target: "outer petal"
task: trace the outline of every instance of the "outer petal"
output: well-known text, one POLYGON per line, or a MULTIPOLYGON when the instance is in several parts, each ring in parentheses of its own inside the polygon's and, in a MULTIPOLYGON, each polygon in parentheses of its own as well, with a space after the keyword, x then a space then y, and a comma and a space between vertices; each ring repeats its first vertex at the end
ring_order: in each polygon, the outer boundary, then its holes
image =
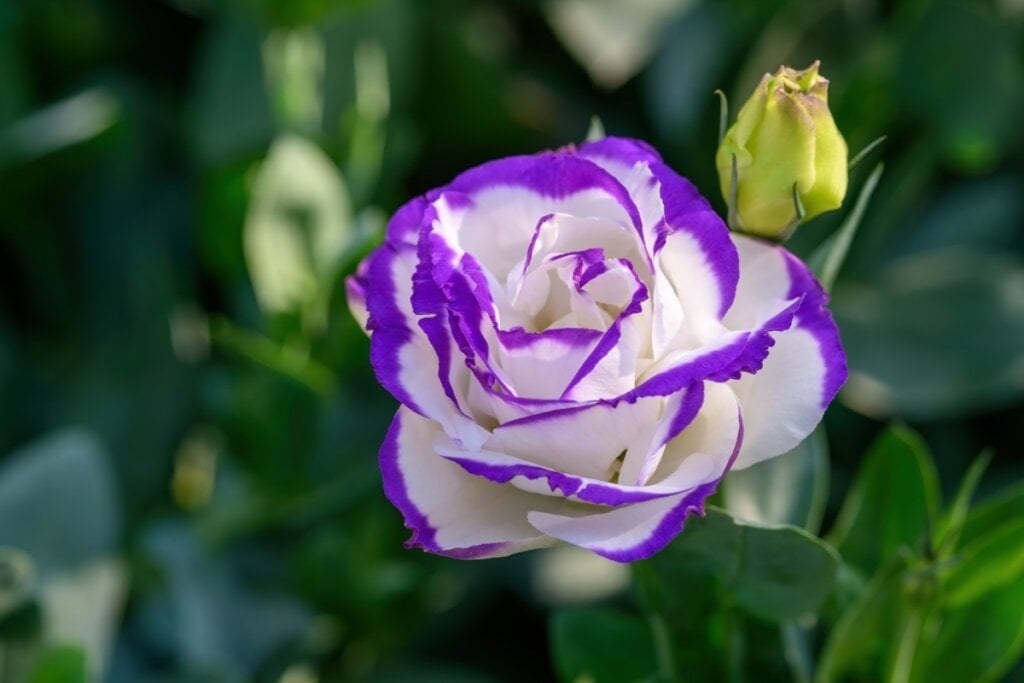
MULTIPOLYGON (((688 447, 680 447, 678 452, 665 459, 678 461, 672 465, 680 469, 692 458, 712 456, 718 465, 709 471, 704 481, 685 493, 621 506, 606 512, 591 514, 584 512, 558 513, 535 511, 528 515, 529 522, 548 535, 585 548, 615 561, 628 562, 646 558, 662 549, 681 531, 685 519, 691 512, 700 512, 706 498, 712 494, 738 454, 743 440, 743 426, 735 400, 717 400, 705 416, 707 424, 694 435, 695 442, 707 444, 695 453, 688 447), (737 427, 732 430, 731 450, 713 455, 702 450, 719 450, 723 431, 722 427, 731 423, 737 427)), ((718 392, 718 398, 728 399, 729 395, 718 392)))
POLYGON ((439 357, 411 309, 412 277, 416 262, 411 247, 385 244, 372 255, 369 262, 366 291, 371 330, 370 357, 378 380, 400 402, 414 411, 439 422, 447 432, 467 445, 479 445, 489 434, 464 415, 445 392, 445 384, 439 378, 442 361, 445 369, 452 367, 450 357, 439 357))
POLYGON ((364 331, 369 333, 368 325, 369 315, 366 300, 368 281, 368 260, 364 260, 359 265, 355 274, 345 279, 347 303, 353 317, 364 331))
POLYGON ((677 174, 664 164, 652 164, 651 169, 660 186, 660 192, 664 208, 664 226, 655 245, 655 252, 661 252, 661 266, 672 280, 688 316, 709 315, 721 318, 732 305, 740 273, 739 262, 727 228, 719 217, 691 183, 677 174))
POLYGON ((741 257, 741 278, 734 308, 727 317, 726 323, 743 326, 752 317, 784 300, 800 300, 792 328, 774 334, 775 342, 758 373, 745 375, 729 384, 737 394, 744 414, 747 438, 734 466, 739 469, 790 450, 813 431, 846 378, 847 369, 836 326, 824 305, 827 299, 821 288, 803 264, 784 249, 754 239, 733 235, 741 257))
MULTIPOLYGON (((636 431, 637 439, 629 447, 616 484, 604 478, 594 478, 566 473, 565 468, 541 465, 536 462, 560 462, 559 453, 554 451, 558 444, 556 439, 544 450, 539 450, 534 457, 518 457, 505 452, 484 449, 479 451, 443 446, 436 448, 437 452, 463 467, 467 472, 501 483, 509 482, 521 489, 546 495, 560 495, 590 504, 615 506, 659 498, 685 492, 706 481, 710 475, 720 473, 724 462, 719 462, 708 452, 722 452, 705 435, 707 430, 702 423, 696 427, 699 437, 682 440, 681 447, 690 446, 692 457, 676 463, 673 471, 657 484, 645 487, 647 476, 641 482, 636 475, 628 476, 624 468, 634 452, 641 458, 652 455, 652 472, 667 444, 695 420, 703 402, 703 385, 698 383, 685 392, 653 424, 636 431)), ((612 419, 619 417, 613 408, 599 405, 588 409, 592 411, 606 410, 602 415, 612 419)), ((735 399, 727 388, 714 384, 713 391, 728 393, 733 408, 731 417, 736 418, 735 399)), ((717 432, 726 436, 731 425, 718 425, 717 432)), ((734 446, 731 441, 723 451, 727 457, 734 446)))
POLYGON ((457 465, 436 454, 433 449, 435 441, 451 443, 437 424, 402 407, 396 414, 380 452, 380 461, 386 496, 402 513, 407 527, 414 532, 406 546, 422 548, 430 552, 462 559, 497 557, 548 545, 552 542, 528 523, 526 517, 529 510, 558 509, 559 501, 530 494, 468 474, 457 465))

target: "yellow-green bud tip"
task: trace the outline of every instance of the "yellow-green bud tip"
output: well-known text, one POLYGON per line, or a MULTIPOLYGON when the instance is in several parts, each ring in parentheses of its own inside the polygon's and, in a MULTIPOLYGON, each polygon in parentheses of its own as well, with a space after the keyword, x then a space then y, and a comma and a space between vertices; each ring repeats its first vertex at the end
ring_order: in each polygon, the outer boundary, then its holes
POLYGON ((798 224, 840 206, 847 191, 848 149, 828 107, 828 80, 819 74, 818 61, 800 71, 783 65, 775 74, 765 74, 752 95, 742 107, 735 122, 724 135, 715 158, 722 192, 730 206, 731 228, 771 239, 785 239, 798 224), (732 186, 734 163, 737 181, 735 193, 732 186))

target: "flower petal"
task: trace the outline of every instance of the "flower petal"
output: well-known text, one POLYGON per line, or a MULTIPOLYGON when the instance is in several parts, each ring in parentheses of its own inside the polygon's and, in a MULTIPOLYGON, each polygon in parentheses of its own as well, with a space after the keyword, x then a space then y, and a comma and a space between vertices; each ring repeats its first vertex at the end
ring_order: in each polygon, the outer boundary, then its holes
POLYGON ((533 463, 578 476, 607 480, 614 474, 613 463, 648 427, 659 420, 662 401, 656 397, 629 402, 584 404, 525 417, 496 427, 485 447, 521 458, 533 463))
POLYGON ((735 460, 744 440, 743 422, 726 386, 715 389, 714 415, 708 415, 706 425, 691 434, 692 444, 681 441, 690 430, 685 430, 677 441, 669 445, 675 450, 664 459, 673 461, 677 472, 691 462, 697 462, 705 473, 702 482, 685 492, 671 496, 621 506, 606 512, 588 514, 586 510, 575 510, 568 513, 533 511, 528 514, 529 522, 544 533, 569 543, 583 547, 612 560, 626 562, 644 559, 661 550, 682 530, 684 521, 689 514, 702 511, 704 502, 715 490, 719 482, 735 460), (732 412, 735 430, 721 429, 718 411, 723 409, 732 412), (709 457, 715 462, 713 467, 706 467, 709 457), (730 448, 722 451, 722 438, 730 448), (697 452, 690 450, 698 443, 702 444, 697 452), (704 450, 718 451, 713 457, 704 450))
POLYGON ((397 412, 380 451, 380 461, 386 496, 402 513, 407 527, 414 532, 406 546, 421 548, 429 552, 462 559, 497 557, 552 544, 550 540, 526 522, 528 510, 557 510, 558 500, 522 492, 513 487, 496 484, 470 474, 435 453, 432 447, 436 441, 451 443, 437 424, 401 407, 397 412))
POLYGON ((728 230, 720 218, 690 182, 677 174, 664 164, 652 164, 651 170, 660 185, 660 192, 664 207, 664 225, 654 246, 661 268, 673 283, 689 321, 711 317, 721 319, 733 303, 740 274, 739 260, 728 230))
POLYGON ((412 247, 385 244, 370 258, 367 276, 367 304, 372 332, 370 343, 370 358, 379 382, 398 400, 410 409, 443 425, 446 431, 467 445, 479 445, 489 434, 460 411, 450 394, 446 394, 446 384, 439 380, 439 373, 457 367, 450 362, 451 349, 435 349, 423 328, 411 310, 412 274, 416 267, 412 247))
POLYGON ((734 467, 739 469, 790 450, 810 434, 821 419, 825 410, 845 380, 847 371, 837 329, 829 313, 824 307, 826 296, 804 265, 782 248, 741 236, 733 236, 740 253, 742 276, 734 308, 727 317, 727 323, 743 324, 780 300, 798 300, 799 305, 791 328, 774 334, 774 345, 757 374, 744 374, 739 380, 729 383, 736 393, 743 409, 748 437, 734 467))
POLYGON ((438 208, 436 227, 448 243, 474 255, 480 263, 500 280, 504 280, 510 271, 526 254, 538 221, 547 214, 562 213, 578 217, 611 220, 632 228, 642 240, 640 216, 632 199, 621 183, 595 163, 568 152, 548 152, 535 155, 509 157, 490 162, 465 172, 446 187, 428 194, 427 198, 438 208))

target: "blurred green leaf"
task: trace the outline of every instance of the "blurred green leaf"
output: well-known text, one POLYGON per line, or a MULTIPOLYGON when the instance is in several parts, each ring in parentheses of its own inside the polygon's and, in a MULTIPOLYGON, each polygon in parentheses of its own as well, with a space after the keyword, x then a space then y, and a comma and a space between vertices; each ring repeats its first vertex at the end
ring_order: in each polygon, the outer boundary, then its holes
POLYGON ((553 616, 549 630, 556 672, 561 682, 574 683, 583 680, 595 683, 628 683, 647 679, 656 671, 655 656, 649 627, 641 617, 608 608, 586 607, 560 610, 553 616))
POLYGON ((816 274, 826 292, 831 291, 862 220, 869 201, 881 177, 884 167, 879 162, 865 181, 852 208, 837 231, 826 240, 808 259, 808 265, 816 274))
POLYGON ((23 447, 8 458, 0 471, 0 544, 21 548, 33 558, 43 580, 59 571, 75 568, 115 550, 120 531, 120 511, 107 457, 98 441, 87 431, 67 430, 48 435, 23 447))
POLYGON ((648 561, 656 570, 670 563, 690 564, 716 576, 721 583, 724 594, 755 615, 773 621, 792 619, 815 610, 831 589, 838 565, 838 558, 834 550, 802 529, 791 526, 761 526, 735 520, 722 510, 709 508, 705 517, 693 516, 686 521, 686 529, 666 549, 648 561))
POLYGON ((276 652, 296 643, 309 626, 311 614, 295 595, 283 591, 284 581, 270 582, 281 569, 282 557, 259 543, 235 546, 230 553, 217 553, 203 545, 189 526, 177 521, 149 524, 141 540, 140 550, 160 569, 158 581, 136 606, 141 637, 164 643, 178 653, 177 670, 183 673, 218 671, 232 680, 251 680, 267 653, 276 652))
POLYGON ((195 90, 191 99, 191 138, 195 152, 201 161, 213 165, 255 154, 270 141, 273 129, 269 103, 265 87, 261 55, 261 35, 255 27, 243 22, 226 22, 209 28, 197 59, 197 73, 193 83, 195 90))
POLYGON ((1024 195, 1020 191, 1024 177, 1014 173, 1000 173, 977 178, 963 179, 949 185, 924 200, 925 204, 916 215, 912 224, 894 236, 893 244, 883 252, 901 258, 917 252, 958 246, 998 253, 1012 250, 1020 235, 1019 228, 1024 220, 1024 195))
POLYGON ((81 648, 74 645, 54 645, 43 653, 29 679, 29 683, 86 683, 89 679, 85 666, 86 662, 85 652, 81 648))
POLYGON ((941 575, 945 603, 952 607, 965 605, 1009 583, 1024 581, 1024 517, 1010 520, 995 530, 964 546, 956 552, 950 566, 941 575))
POLYGON ((102 88, 90 88, 34 112, 0 130, 0 168, 9 164, 25 163, 60 150, 95 138, 115 125, 121 116, 121 104, 110 92, 102 88))
POLYGON ((896 646, 895 632, 901 621, 901 565, 891 561, 888 566, 875 575, 856 601, 844 611, 829 633, 817 665, 814 679, 815 683, 834 683, 857 680, 881 680, 883 671, 890 654, 890 649, 896 646))
POLYGON ((989 683, 1002 680, 1007 671, 1019 662, 1024 648, 1024 581, 1016 580, 961 608, 938 612, 923 632, 910 680, 914 683, 989 683))
POLYGON ((17 39, 18 17, 14 9, 0 5, 0 130, 21 116, 25 110, 28 102, 28 92, 26 78, 29 74, 23 55, 23 50, 17 39))
MULTIPOLYGON (((665 23, 664 36, 648 70, 639 79, 644 89, 645 102, 655 128, 662 137, 675 142, 684 143, 703 136, 698 127, 702 120, 701 115, 711 107, 718 109, 719 102, 712 94, 716 87, 722 87, 723 72, 742 32, 735 15, 727 11, 721 4, 703 2, 665 23)), ((713 170, 714 147, 711 147, 707 164, 713 170)))
POLYGON ((819 427, 811 435, 788 453, 763 461, 743 470, 731 471, 722 484, 722 502, 725 509, 737 518, 756 523, 777 524, 790 524, 804 528, 813 533, 818 532, 827 501, 829 482, 828 444, 823 425, 819 427))
POLYGON ((85 683, 89 680, 86 667, 86 654, 81 648, 69 645, 60 645, 49 648, 39 659, 27 683, 85 683))
POLYGON ((965 519, 959 540, 961 546, 969 544, 981 538, 1000 527, 1008 520, 1024 519, 1024 480, 1018 480, 973 507, 965 519))
POLYGON ((1019 342, 1024 336, 1024 267, 1013 257, 958 249, 946 249, 914 254, 891 264, 879 273, 874 284, 841 282, 834 292, 833 308, 847 351, 851 373, 840 399, 860 412, 877 418, 894 414, 935 418, 973 412, 1005 404, 1020 396, 1024 388, 1024 347, 1019 342))
POLYGON ((946 154, 957 167, 968 172, 988 171, 1004 153, 1006 139, 1012 135, 1024 111, 1024 90, 1017 86, 1024 81, 1024 63, 1019 56, 1020 35, 1011 23, 1001 20, 989 5, 948 0, 922 4, 923 16, 917 17, 901 43, 902 53, 898 59, 898 94, 924 119, 935 125, 946 154), (954 97, 950 95, 950 83, 971 83, 974 96, 954 97), (943 54, 955 54, 958 58, 941 60, 945 68, 936 69, 935 65, 943 54))
POLYGON ((244 234, 246 258, 255 291, 262 308, 271 313, 302 310, 318 318, 320 327, 326 323, 326 302, 323 295, 332 285, 346 251, 352 246, 353 234, 351 209, 345 184, 332 161, 312 141, 287 133, 276 140, 254 181, 244 234))
POLYGON ((958 489, 936 532, 934 545, 940 560, 947 559, 952 553, 958 541, 964 523, 970 510, 971 500, 992 457, 991 451, 985 451, 974 460, 964 476, 958 489))
POLYGON ((930 452, 921 437, 906 427, 897 425, 885 431, 870 448, 851 487, 834 526, 827 537, 846 561, 868 576, 893 559, 901 549, 918 550, 934 524, 940 499, 937 477, 930 452))

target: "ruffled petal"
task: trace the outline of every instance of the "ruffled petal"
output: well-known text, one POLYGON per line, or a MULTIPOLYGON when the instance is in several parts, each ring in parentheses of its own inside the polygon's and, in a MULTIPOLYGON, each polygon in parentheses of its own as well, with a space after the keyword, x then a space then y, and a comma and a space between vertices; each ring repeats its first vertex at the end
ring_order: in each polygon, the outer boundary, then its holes
POLYGON ((660 418, 662 401, 656 397, 629 402, 584 404, 525 417, 494 428, 492 439, 485 444, 486 448, 519 457, 534 463, 574 475, 608 481, 614 474, 614 463, 645 431, 660 418))
POLYGON ((712 320, 721 319, 730 308, 733 302, 740 273, 738 257, 726 226, 692 184, 665 165, 659 163, 652 165, 651 169, 659 184, 661 197, 664 205, 664 223, 654 247, 660 267, 672 282, 686 314, 690 325, 707 325, 712 320))
POLYGON ((441 424, 447 432, 467 445, 477 446, 488 437, 488 432, 466 416, 453 401, 445 382, 439 381, 439 375, 456 366, 451 363, 451 349, 441 343, 445 338, 442 332, 434 331, 441 347, 431 346, 429 323, 426 332, 411 308, 412 277, 416 264, 411 248, 406 246, 396 248, 386 244, 371 256, 367 270, 366 300, 372 332, 370 343, 370 358, 378 380, 397 400, 412 410, 441 424))
POLYGON ((802 263, 783 248, 741 236, 733 236, 740 253, 742 274, 734 308, 726 319, 726 323, 742 325, 785 300, 799 302, 791 327, 773 335, 774 343, 757 373, 745 375, 729 384, 737 394, 744 414, 748 436, 734 466, 739 469, 788 451, 809 435, 821 419, 826 408, 846 379, 847 371, 837 329, 825 305, 827 299, 820 286, 802 263))
POLYGON ((430 552, 460 559, 497 557, 552 544, 551 540, 527 523, 528 510, 558 510, 559 501, 523 492, 513 487, 496 484, 470 474, 434 452, 434 442, 451 443, 437 424, 402 407, 397 412, 380 451, 380 462, 386 495, 402 514, 406 525, 413 533, 406 546, 418 547, 430 552))
POLYGON ((580 546, 615 561, 628 562, 644 559, 661 550, 682 530, 685 518, 692 513, 701 513, 705 501, 715 490, 719 482, 735 460, 744 440, 743 422, 734 399, 724 386, 715 390, 717 396, 706 417, 706 424, 692 430, 688 427, 670 446, 674 451, 665 457, 675 469, 662 486, 687 467, 704 472, 703 481, 683 493, 617 507, 605 512, 594 513, 584 510, 565 512, 531 511, 528 516, 529 522, 542 532, 566 542, 580 546), (720 421, 724 411, 730 412, 735 430, 726 429, 720 421), (689 432, 690 443, 683 441, 689 432), (687 464, 696 462, 700 469, 687 464), (725 439, 726 449, 721 446, 725 439))
POLYGON ((547 214, 560 213, 582 218, 596 218, 615 221, 634 230, 639 238, 641 234, 640 216, 632 199, 621 183, 595 163, 568 152, 548 152, 535 155, 510 157, 490 162, 465 172, 446 187, 428 194, 426 198, 438 208, 435 229, 444 234, 446 241, 471 254, 490 272, 503 281, 512 269, 526 254, 538 221, 547 214))

